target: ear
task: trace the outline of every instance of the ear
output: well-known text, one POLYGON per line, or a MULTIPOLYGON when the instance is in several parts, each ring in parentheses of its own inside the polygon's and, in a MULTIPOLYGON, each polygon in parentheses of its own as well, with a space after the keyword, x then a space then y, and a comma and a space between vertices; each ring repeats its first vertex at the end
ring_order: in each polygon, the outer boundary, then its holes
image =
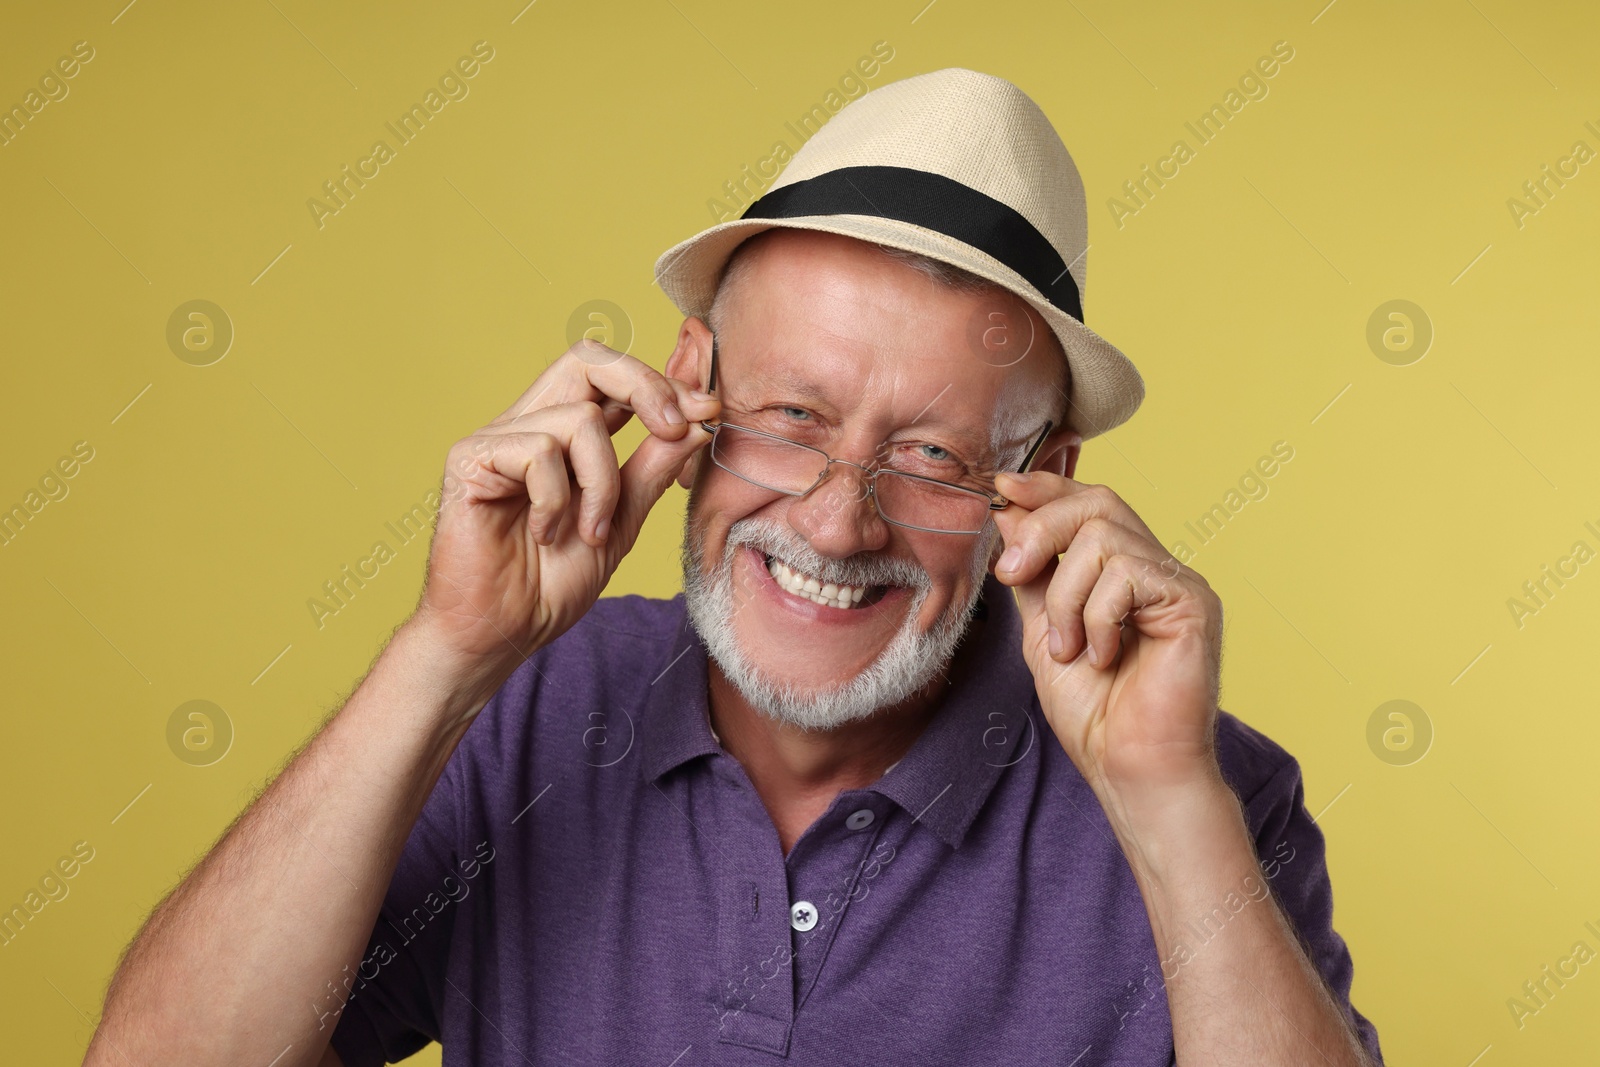
POLYGON ((1050 433, 1041 447, 1038 457, 1031 468, 1073 478, 1081 452, 1082 438, 1081 433, 1065 428, 1061 428, 1050 433))
MULTIPOLYGON (((710 374, 711 352, 711 331, 701 319, 692 316, 685 319, 680 329, 675 349, 667 361, 665 373, 668 377, 687 383, 693 388, 703 390, 710 374)), ((699 449, 687 459, 675 479, 684 490, 692 489, 700 464, 700 460, 707 450, 699 449)))
POLYGON ((666 363, 665 374, 669 377, 688 384, 693 388, 703 390, 710 374, 711 352, 711 333, 709 328, 700 318, 691 316, 685 319, 678 334, 676 346, 666 363))

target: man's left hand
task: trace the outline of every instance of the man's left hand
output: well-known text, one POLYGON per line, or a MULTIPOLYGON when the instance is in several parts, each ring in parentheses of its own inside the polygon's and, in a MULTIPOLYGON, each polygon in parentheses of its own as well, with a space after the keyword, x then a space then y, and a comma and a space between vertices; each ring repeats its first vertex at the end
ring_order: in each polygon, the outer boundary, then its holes
POLYGON ((1087 484, 1039 470, 1023 476, 1002 473, 996 487, 1013 503, 994 515, 1006 547, 995 567, 996 578, 1015 589, 1024 626, 1023 648, 1045 714, 1061 743, 1121 830, 1171 799, 1215 790, 1222 782, 1214 748, 1220 670, 1222 603, 1202 576, 1177 561, 1129 506, 1106 486, 1087 484))

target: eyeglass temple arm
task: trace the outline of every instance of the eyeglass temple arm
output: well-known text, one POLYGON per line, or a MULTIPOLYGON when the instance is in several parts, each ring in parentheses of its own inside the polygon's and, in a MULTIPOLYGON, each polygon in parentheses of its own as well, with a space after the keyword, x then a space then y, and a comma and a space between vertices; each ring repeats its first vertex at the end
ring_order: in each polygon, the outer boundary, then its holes
MULTIPOLYGON (((1047 420, 1037 436, 1033 441, 1026 454, 1017 469, 1017 473, 1026 472, 1042 446, 1044 441, 1054 424, 1053 420, 1047 420)), ((990 503, 990 510, 1001 510, 1009 505, 1009 501, 1002 495, 997 495, 990 503)))
POLYGON ((1046 437, 1054 425, 1053 420, 1047 420, 1017 469, 1017 473, 1026 472, 1042 446, 1046 437))
MULTIPOLYGON (((714 393, 716 389, 718 360, 718 350, 716 336, 712 336, 712 349, 711 362, 707 382, 705 386, 705 392, 714 393)), ((713 433, 720 428, 720 421, 701 420, 701 428, 713 433)))

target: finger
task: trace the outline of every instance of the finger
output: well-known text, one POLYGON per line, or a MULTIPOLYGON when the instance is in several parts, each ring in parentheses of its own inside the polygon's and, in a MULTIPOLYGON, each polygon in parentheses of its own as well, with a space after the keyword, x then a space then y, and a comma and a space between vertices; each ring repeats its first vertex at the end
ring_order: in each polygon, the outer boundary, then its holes
POLYGON ((594 547, 604 542, 604 535, 599 529, 600 523, 609 521, 620 492, 619 467, 609 428, 600 405, 586 400, 533 411, 504 424, 490 426, 479 432, 484 437, 495 441, 527 434, 544 433, 554 437, 561 444, 564 462, 580 490, 576 512, 578 536, 594 547))
MULTIPOLYGON (((1083 486, 1065 491, 1070 495, 1045 501, 1009 527, 1008 548, 997 563, 995 575, 1007 584, 1030 580, 1045 561, 1066 552, 1085 523, 1097 518, 1113 522, 1129 531, 1146 544, 1147 554, 1153 557, 1166 555, 1165 550, 1136 517, 1131 524, 1123 520, 1133 514, 1104 486, 1083 486)), ((1015 503, 997 514, 1004 514, 1021 505, 1015 503)))
POLYGON ((696 423, 678 440, 666 440, 656 436, 648 436, 640 443, 621 470, 621 493, 608 537, 614 563, 632 547, 650 510, 692 455, 711 442, 713 436, 696 423))
POLYGON ((1082 482, 1046 471, 1036 471, 1021 475, 1004 473, 997 477, 997 490, 1008 499, 1034 510, 1056 499, 1084 498, 1079 505, 1088 509, 1090 513, 1102 515, 1142 534, 1154 542, 1160 541, 1134 510, 1112 490, 1103 484, 1082 482))
POLYGON ((583 368, 631 358, 596 341, 583 338, 550 363, 509 407, 491 421, 490 425, 497 425, 513 421, 534 411, 582 399, 598 401, 583 368))
POLYGON ((1132 612, 1181 597, 1186 592, 1183 577, 1166 577, 1160 562, 1143 557, 1117 554, 1109 558, 1084 607, 1083 614, 1090 661, 1097 668, 1109 667, 1120 650, 1122 622, 1132 612))
POLYGON ((680 440, 688 431, 692 420, 709 419, 720 410, 720 403, 708 394, 700 393, 689 383, 669 378, 631 356, 617 362, 597 366, 585 365, 588 383, 598 393, 637 415, 650 433, 666 440, 680 440))
POLYGON ((574 364, 566 363, 567 373, 580 373, 581 379, 563 379, 554 364, 520 400, 488 425, 495 428, 524 426, 542 411, 574 402, 594 402, 600 407, 608 433, 614 434, 636 414, 641 395, 648 398, 641 420, 650 431, 674 440, 686 423, 674 422, 673 410, 687 422, 714 419, 720 411, 720 401, 689 383, 666 377, 629 357, 632 363, 611 371, 609 363, 599 368, 579 362, 578 371, 570 371, 574 364), (630 390, 626 387, 626 378, 636 370, 649 385, 630 390))
POLYGON ((691 423, 713 420, 721 414, 721 401, 716 397, 697 388, 692 384, 675 378, 667 377, 666 381, 673 389, 678 407, 691 423))
MULTIPOLYGON (((575 406, 592 408, 598 412, 608 435, 613 435, 634 417, 634 412, 624 403, 608 396, 596 401, 583 400, 559 404, 542 405, 520 415, 508 418, 503 415, 481 429, 479 433, 488 435, 545 430, 552 426, 551 418, 561 419, 560 413, 575 406)), ((706 394, 679 380, 666 379, 673 391, 679 408, 693 423, 715 419, 721 411, 720 401, 712 395, 706 394)))
POLYGON ((684 436, 689 421, 677 404, 677 393, 664 375, 635 358, 611 349, 595 341, 583 339, 552 363, 514 404, 494 420, 491 425, 511 422, 537 409, 578 401, 609 402, 638 415, 651 433, 673 441, 684 436))
POLYGON ((1084 612, 1090 597, 1100 582, 1110 560, 1118 555, 1148 558, 1149 547, 1137 533, 1109 520, 1095 516, 1083 524, 1057 566, 1046 595, 1046 613, 1050 626, 1060 637, 1050 641, 1051 656, 1061 662, 1070 662, 1087 646, 1087 633, 1084 612))
POLYGON ((561 441, 549 433, 531 433, 499 437, 490 461, 496 470, 514 478, 519 471, 529 499, 528 527, 536 542, 542 545, 553 544, 555 532, 567 510, 570 499, 569 479, 561 441))
MULTIPOLYGON (((621 497, 621 477, 611 434, 633 416, 626 408, 616 403, 609 412, 604 405, 585 400, 538 409, 480 430, 480 438, 497 439, 531 433, 548 433, 561 442, 570 469, 581 490, 577 510, 577 528, 580 538, 597 547, 609 537, 617 504, 621 497)), ((694 434, 681 439, 689 446, 679 470, 683 470, 695 452, 710 436, 698 426, 701 420, 713 418, 720 412, 720 401, 683 382, 667 378, 682 409, 695 419, 694 434)), ((649 502, 659 498, 659 491, 649 502)))
MULTIPOLYGON (((1016 585, 1033 581, 1044 566, 1065 551, 1082 522, 1094 515, 1092 502, 1084 497, 1086 487, 1067 485, 1059 488, 1066 496, 1041 495, 1038 500, 1026 501, 1008 495, 1011 505, 994 513, 997 525, 1001 529, 1006 548, 996 563, 995 576, 1005 584, 1016 585)), ((1009 484, 1000 492, 1008 494, 1009 484)))
MULTIPOLYGON (((1044 615, 1046 608, 1046 594, 1056 566, 1056 559, 1052 555, 1042 567, 1036 568, 1030 577, 1023 579, 1012 570, 1002 570, 998 560, 993 571, 1001 581, 1014 587, 1020 612, 1025 624, 1044 615)), ((1030 514, 1025 508, 1015 504, 1007 508, 992 513, 1007 552, 1014 545, 1017 534, 1030 514)), ((999 560, 1007 559, 1003 551, 999 560)), ((1043 641, 1045 636, 1041 633, 1038 638, 1043 641)))
POLYGON ((598 407, 591 405, 594 415, 580 419, 574 430, 568 452, 569 463, 580 492, 577 509, 577 527, 580 537, 589 544, 597 547, 604 543, 621 489, 621 480, 618 459, 607 427, 598 407))
MULTIPOLYGON (((713 396, 695 388, 691 384, 669 377, 665 381, 672 387, 678 408, 691 423, 715 419, 721 410, 720 401, 713 396)), ((635 413, 625 402, 608 397, 599 402, 609 431, 613 434, 630 420, 635 413)))

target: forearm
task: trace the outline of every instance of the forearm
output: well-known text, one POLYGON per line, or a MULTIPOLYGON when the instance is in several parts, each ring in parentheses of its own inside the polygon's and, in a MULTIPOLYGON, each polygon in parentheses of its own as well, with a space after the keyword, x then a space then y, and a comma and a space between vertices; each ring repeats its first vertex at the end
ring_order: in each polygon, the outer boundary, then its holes
POLYGON ((345 706, 256 801, 149 919, 111 982, 101 1025, 89 1049, 86 1064, 274 1062, 279 1067, 316 1063, 334 1027, 315 1006, 335 1011, 343 1004, 342 972, 359 961, 406 839, 455 746, 493 688, 464 680, 425 633, 409 622, 394 637, 345 706))
POLYGON ((1159 804, 1159 812, 1113 820, 1146 904, 1166 990, 1178 1064, 1314 1063, 1334 1067, 1367 1067, 1368 1058, 1263 878, 1254 844, 1235 795, 1221 782, 1187 791, 1159 804))

